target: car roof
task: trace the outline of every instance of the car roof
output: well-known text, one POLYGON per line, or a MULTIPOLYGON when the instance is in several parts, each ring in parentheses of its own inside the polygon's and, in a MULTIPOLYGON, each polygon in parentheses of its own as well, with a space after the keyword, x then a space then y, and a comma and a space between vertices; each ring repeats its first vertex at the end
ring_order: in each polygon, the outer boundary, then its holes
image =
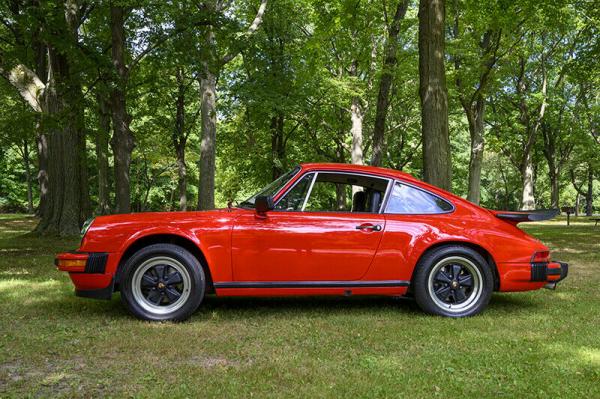
POLYGON ((402 180, 432 192, 437 195, 441 196, 447 200, 453 199, 454 205, 459 204, 473 208, 484 209, 467 201, 459 196, 423 181, 407 173, 391 169, 386 168, 363 165, 336 163, 303 163, 299 165, 303 170, 308 171, 318 170, 335 171, 362 173, 368 173, 385 177, 402 180))
POLYGON ((367 173, 385 176, 387 177, 408 180, 415 182, 420 182, 418 179, 407 173, 391 169, 364 165, 360 165, 339 163, 304 163, 300 165, 303 170, 311 171, 312 170, 329 170, 361 173, 367 173))

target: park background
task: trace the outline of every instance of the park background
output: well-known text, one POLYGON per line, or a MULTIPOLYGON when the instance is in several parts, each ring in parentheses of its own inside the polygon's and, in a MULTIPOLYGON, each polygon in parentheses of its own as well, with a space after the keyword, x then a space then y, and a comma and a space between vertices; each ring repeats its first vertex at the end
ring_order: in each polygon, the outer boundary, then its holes
POLYGON ((599 190, 600 165, 598 35, 599 9, 594 1, 485 1, 457 0, 424 2, 347 0, 339 1, 115 1, 111 2, 11 0, 0 5, 0 104, 0 211, 27 212, 41 216, 38 233, 73 235, 90 215, 158 210, 203 209, 226 205, 229 200, 240 201, 299 162, 341 162, 369 164, 403 170, 489 208, 517 210, 569 206, 591 216, 599 190))
POLYGON ((600 181, 598 29, 600 9, 594 0, 487 0, 259 0, 159 1, 7 0, 0 2, 0 226, 0 397, 411 397, 600 397, 600 274, 600 230, 584 214, 597 212, 600 181), (187 323, 144 323, 128 315, 116 296, 109 302, 75 298, 70 278, 53 267, 54 254, 78 247, 78 229, 89 216, 119 212, 208 208, 244 198, 295 164, 302 161, 355 162, 404 170, 489 208, 510 209, 576 206, 579 217, 519 225, 550 247, 554 258, 570 263, 570 276, 554 291, 495 293, 485 314, 458 320, 425 316, 412 301, 389 298, 208 298, 187 323))

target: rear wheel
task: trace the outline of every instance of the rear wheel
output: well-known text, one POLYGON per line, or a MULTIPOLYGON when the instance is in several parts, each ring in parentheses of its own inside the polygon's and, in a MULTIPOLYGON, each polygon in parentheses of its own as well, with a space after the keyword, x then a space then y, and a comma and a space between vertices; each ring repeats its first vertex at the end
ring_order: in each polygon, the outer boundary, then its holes
POLYGON ((472 316, 481 312, 488 305, 493 289, 493 276, 490 267, 483 257, 475 251, 469 248, 460 246, 446 246, 434 250, 424 255, 417 266, 413 281, 416 301, 421 308, 428 313, 451 317, 461 317, 472 316))
POLYGON ((205 290, 205 277, 202 267, 197 259, 185 249, 172 244, 156 244, 144 248, 137 252, 126 262, 123 269, 121 289, 121 299, 130 312, 140 319, 157 321, 166 320, 180 321, 189 318, 198 307, 203 299, 205 290))

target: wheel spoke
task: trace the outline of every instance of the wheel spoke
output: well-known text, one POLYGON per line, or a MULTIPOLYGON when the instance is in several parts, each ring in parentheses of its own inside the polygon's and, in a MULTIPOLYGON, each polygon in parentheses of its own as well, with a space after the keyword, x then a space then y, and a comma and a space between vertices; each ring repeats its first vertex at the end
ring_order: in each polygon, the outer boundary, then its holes
POLYGON ((451 289, 449 286, 443 286, 441 287, 435 291, 435 293, 441 300, 446 301, 448 298, 452 290, 451 289))
POLYGON ((164 277, 165 269, 166 267, 163 265, 159 265, 155 266, 154 269, 153 269, 158 279, 162 279, 164 277))
POLYGON ((162 299, 163 295, 161 292, 155 289, 152 289, 149 293, 147 297, 148 300, 156 305, 159 305, 162 299))
POLYGON ((166 295, 171 303, 177 301, 181 296, 181 294, 175 289, 171 287, 167 287, 165 291, 166 295))
POLYGON ((459 265, 456 264, 452 265, 453 278, 457 280, 459 276, 462 269, 463 268, 459 265))
POLYGON ((458 288, 460 289, 453 290, 454 292, 454 297, 457 302, 461 302, 465 300, 467 298, 465 294, 464 289, 458 288))
POLYGON ((142 281, 141 283, 143 287, 147 287, 156 285, 157 281, 158 280, 146 274, 142 276, 142 281))
POLYGON ((181 276, 179 272, 174 272, 167 276, 165 283, 167 285, 172 285, 179 284, 183 281, 181 276))
POLYGON ((447 283, 447 284, 451 283, 451 278, 444 270, 440 270, 437 274, 435 278, 435 281, 438 282, 447 283))
POLYGON ((467 287, 472 287, 473 283, 473 279, 471 275, 466 275, 459 277, 458 281, 460 285, 460 286, 467 287))

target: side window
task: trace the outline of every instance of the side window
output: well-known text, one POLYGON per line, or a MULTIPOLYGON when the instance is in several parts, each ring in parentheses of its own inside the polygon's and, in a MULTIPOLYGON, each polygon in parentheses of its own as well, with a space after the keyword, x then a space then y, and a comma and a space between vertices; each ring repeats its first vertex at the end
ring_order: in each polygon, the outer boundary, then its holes
POLYGON ((347 173, 325 172, 319 172, 311 190, 309 191, 304 211, 320 212, 353 212, 376 213, 380 211, 382 202, 388 185, 388 180, 373 176, 347 173))
POLYGON ((393 188, 391 195, 386 208, 385 213, 396 214, 433 214, 444 213, 452 210, 453 206, 448 202, 428 192, 400 183, 396 183, 393 188))
POLYGON ((333 172, 314 172, 303 176, 278 202, 275 206, 275 210, 284 211, 335 212, 352 212, 379 213, 388 184, 390 180, 372 176, 333 172))
POLYGON ((309 173, 301 178, 290 191, 287 192, 284 197, 281 198, 275 206, 275 210, 292 211, 298 211, 302 210, 306 196, 312 182, 315 173, 309 173))
POLYGON ((325 182, 316 180, 304 210, 309 211, 350 211, 351 207, 351 203, 352 187, 348 185, 338 184, 330 182, 325 182))

